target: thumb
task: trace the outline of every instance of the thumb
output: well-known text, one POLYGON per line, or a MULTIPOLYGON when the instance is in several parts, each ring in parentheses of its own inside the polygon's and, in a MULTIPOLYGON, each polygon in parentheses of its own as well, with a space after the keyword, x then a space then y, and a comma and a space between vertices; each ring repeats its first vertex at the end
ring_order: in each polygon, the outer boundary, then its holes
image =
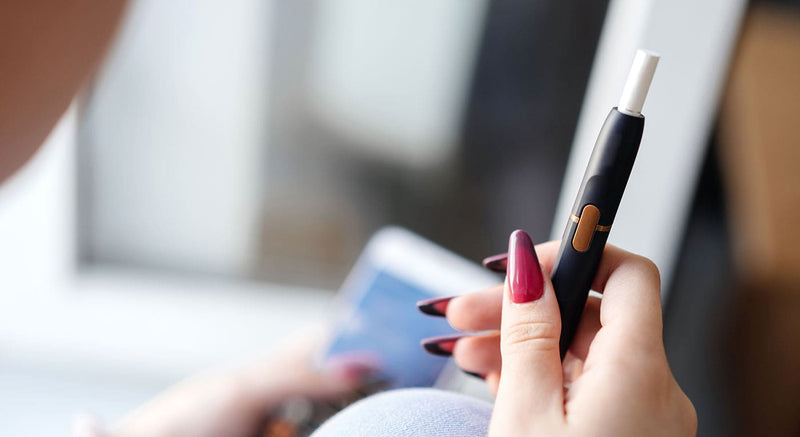
POLYGON ((557 302, 550 279, 541 269, 530 235, 518 229, 511 234, 509 242, 509 259, 503 301, 501 332, 502 372, 496 401, 505 404, 502 408, 517 421, 552 413, 563 414, 563 375, 559 351, 560 315, 557 302))

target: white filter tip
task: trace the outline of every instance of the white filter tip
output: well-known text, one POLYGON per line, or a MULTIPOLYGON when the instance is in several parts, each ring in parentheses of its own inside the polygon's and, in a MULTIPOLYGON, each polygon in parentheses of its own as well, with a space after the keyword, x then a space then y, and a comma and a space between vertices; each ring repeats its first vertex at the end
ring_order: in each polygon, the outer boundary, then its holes
POLYGON ((619 111, 628 115, 636 116, 640 116, 655 70, 661 56, 651 51, 639 49, 636 53, 621 96, 618 107, 619 111))

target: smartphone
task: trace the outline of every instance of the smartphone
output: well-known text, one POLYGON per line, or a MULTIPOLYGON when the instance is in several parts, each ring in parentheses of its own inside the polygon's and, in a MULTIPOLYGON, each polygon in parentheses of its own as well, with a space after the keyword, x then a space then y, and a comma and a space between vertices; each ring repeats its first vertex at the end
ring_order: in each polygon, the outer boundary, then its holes
POLYGON ((397 227, 388 227, 380 230, 371 238, 339 291, 335 304, 332 335, 318 357, 319 366, 324 366, 325 362, 343 354, 368 352, 381 362, 381 371, 362 386, 357 392, 343 398, 325 401, 294 399, 284 404, 279 412, 271 416, 263 436, 289 436, 296 437, 309 435, 325 420, 351 403, 382 390, 406 387, 436 387, 457 391, 486 399, 491 398, 483 382, 459 371, 451 359, 429 355, 420 347, 420 340, 427 337, 456 333, 443 318, 427 316, 419 312, 415 305, 417 301, 433 297, 457 295, 486 288, 503 282, 499 276, 407 230, 397 227))
POLYGON ((479 266, 407 230, 396 227, 388 227, 377 232, 371 239, 339 292, 334 335, 321 357, 322 362, 341 354, 364 351, 377 355, 383 372, 378 376, 385 380, 388 388, 415 387, 430 387, 435 385, 449 360, 425 353, 419 344, 422 338, 457 333, 443 318, 422 315, 416 308, 416 301, 438 296, 456 295, 489 287, 499 282, 496 274, 486 271, 479 266))

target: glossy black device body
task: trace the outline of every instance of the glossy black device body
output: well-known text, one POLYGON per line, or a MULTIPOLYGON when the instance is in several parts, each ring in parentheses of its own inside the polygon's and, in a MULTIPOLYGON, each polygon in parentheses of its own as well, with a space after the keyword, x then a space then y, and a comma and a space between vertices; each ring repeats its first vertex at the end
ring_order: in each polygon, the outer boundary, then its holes
POLYGON ((595 205, 600 211, 597 226, 608 230, 595 230, 588 247, 585 251, 578 251, 573 246, 573 241, 578 225, 571 217, 567 223, 551 277, 561 312, 561 324, 560 349, 562 360, 573 339, 606 243, 610 228, 616 214, 637 154, 644 127, 644 117, 627 115, 619 112, 615 106, 610 112, 599 134, 577 196, 571 211, 572 215, 579 218, 586 205, 595 205))

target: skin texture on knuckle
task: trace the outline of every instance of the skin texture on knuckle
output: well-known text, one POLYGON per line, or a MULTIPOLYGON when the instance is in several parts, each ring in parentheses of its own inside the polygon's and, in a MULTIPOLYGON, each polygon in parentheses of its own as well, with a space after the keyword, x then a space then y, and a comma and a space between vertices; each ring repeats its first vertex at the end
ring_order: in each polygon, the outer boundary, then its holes
POLYGON ((555 322, 536 320, 527 320, 513 323, 505 327, 502 333, 502 351, 504 355, 509 354, 521 353, 558 351, 559 347, 560 324, 555 322))
POLYGON ((614 246, 610 246, 607 250, 618 252, 612 259, 611 264, 606 267, 609 271, 613 272, 612 276, 622 276, 628 278, 635 278, 636 281, 651 288, 660 290, 661 281, 659 268, 653 261, 646 257, 623 250, 614 246))
POLYGON ((661 282, 660 271, 658 267, 651 259, 641 256, 637 256, 637 262, 638 268, 646 279, 648 283, 653 285, 653 287, 660 290, 661 282))
POLYGON ((641 287, 645 289, 660 293, 661 283, 660 272, 656 264, 648 258, 637 255, 633 255, 625 260, 617 267, 626 277, 630 278, 641 287))
POLYGON ((635 312, 618 313, 615 315, 625 320, 635 320, 643 324, 639 337, 646 337, 647 346, 663 348, 661 340, 663 328, 661 301, 661 287, 660 274, 657 266, 650 259, 636 255, 629 255, 614 268, 614 272, 607 285, 609 289, 606 294, 611 294, 609 290, 613 286, 615 298, 627 302, 627 306, 638 308, 635 312))
POLYGON ((660 291, 661 280, 660 279, 660 272, 654 262, 647 258, 636 255, 632 255, 624 259, 617 265, 613 268, 615 275, 615 279, 626 278, 625 282, 649 290, 656 290, 660 291))

